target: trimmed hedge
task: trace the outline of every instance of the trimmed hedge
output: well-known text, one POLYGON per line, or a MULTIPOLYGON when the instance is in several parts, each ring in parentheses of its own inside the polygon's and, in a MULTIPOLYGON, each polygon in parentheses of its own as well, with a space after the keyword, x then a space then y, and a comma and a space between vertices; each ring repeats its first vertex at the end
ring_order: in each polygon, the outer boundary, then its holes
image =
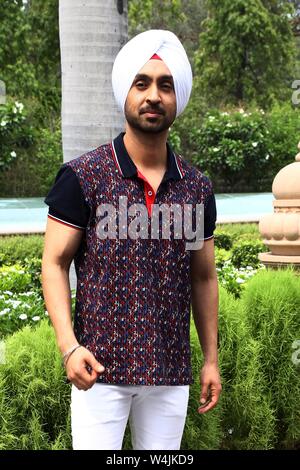
POLYGON ((238 192, 259 192, 270 191, 274 177, 281 168, 294 161, 297 150, 297 136, 299 132, 299 112, 289 101, 275 105, 268 113, 258 109, 250 109, 246 112, 242 109, 233 109, 225 111, 217 109, 212 109, 201 119, 197 116, 192 118, 192 122, 188 123, 189 118, 185 116, 185 124, 179 134, 184 150, 184 156, 189 159, 213 180, 215 192, 219 193, 238 192))
POLYGON ((6 364, 0 367, 0 414, 1 418, 0 449, 30 449, 34 450, 41 449, 66 449, 71 447, 70 431, 69 397, 70 389, 64 380, 64 374, 56 345, 53 330, 45 319, 34 331, 28 326, 14 334, 6 340, 6 364))
MULTIPOLYGON (((192 366, 195 383, 191 386, 188 413, 181 449, 300 449, 300 414, 299 405, 300 393, 299 366, 292 361, 293 342, 300 339, 300 278, 290 269, 275 271, 263 270, 247 283, 241 299, 236 299, 220 286, 219 345, 223 390, 219 405, 206 415, 199 415, 197 411, 200 395, 199 375, 202 361, 202 355, 194 324, 191 323, 192 366)), ((70 426, 70 385, 65 383, 59 355, 55 342, 53 329, 43 320, 35 330, 26 327, 6 339, 7 363, 0 367, 0 414, 1 418, 0 449, 71 449, 70 426)), ((129 426, 126 427, 123 449, 131 449, 129 426)))
POLYGON ((32 259, 33 258, 42 258, 43 249, 44 243, 44 235, 9 235, 5 236, 0 236, 0 266, 5 264, 10 265, 17 263, 23 263, 26 258, 32 259))

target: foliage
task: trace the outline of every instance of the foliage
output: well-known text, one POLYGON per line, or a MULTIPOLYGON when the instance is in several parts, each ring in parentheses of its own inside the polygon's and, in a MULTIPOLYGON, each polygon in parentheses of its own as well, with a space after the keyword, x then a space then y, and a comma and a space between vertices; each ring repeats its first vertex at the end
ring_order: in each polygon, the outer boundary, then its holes
MULTIPOLYGON (((292 358, 294 340, 300 338, 300 325, 298 312, 300 308, 300 278, 290 269, 274 271, 265 269, 248 282, 240 299, 236 299, 220 286, 219 343, 219 360, 223 390, 219 405, 207 415, 199 415, 197 411, 200 395, 199 374, 203 359, 193 319, 191 325, 192 366, 194 382, 190 387, 190 393, 187 418, 180 449, 231 449, 235 450, 282 449, 296 449, 300 446, 299 409, 300 390, 299 367, 292 358)), ((53 330, 47 320, 43 320, 34 329, 27 327, 6 339, 6 363, 0 367, 0 412, 1 418, 0 449, 10 449, 71 449, 70 408, 70 385, 66 385, 53 330)), ((124 440, 124 449, 131 449, 128 425, 124 440)))
POLYGON ((45 195, 49 190, 52 185, 58 170, 63 160, 62 149, 61 122, 59 117, 54 122, 48 121, 47 127, 35 127, 35 143, 31 149, 26 153, 20 154, 19 158, 5 171, 0 174, 1 197, 40 197, 45 195))
MULTIPOLYGON (((22 328, 26 325, 36 326, 42 319, 47 319, 48 315, 44 307, 44 302, 43 297, 33 290, 28 290, 21 292, 16 292, 17 288, 15 286, 11 287, 14 291, 2 289, 2 285, 1 284, 0 305, 0 338, 11 334, 22 328)), ((10 279, 18 281, 16 273, 10 273, 10 279)), ((1 267, 0 280, 2 280, 3 273, 3 269, 1 267)))
POLYGON ((182 4, 181 0, 165 0, 164 2, 160 2, 157 0, 129 0, 128 5, 129 31, 130 37, 140 33, 147 29, 168 29, 164 27, 168 24, 171 30, 173 25, 180 21, 185 21, 186 17, 182 12, 182 4))
POLYGON ((173 128, 171 128, 169 135, 168 140, 173 150, 177 153, 181 152, 180 151, 181 144, 181 140, 178 132, 173 128))
POLYGON ((257 223, 235 223, 233 224, 218 224, 217 228, 215 233, 221 232, 229 235, 233 239, 233 243, 239 241, 243 239, 260 239, 260 235, 257 223))
POLYGON ((215 246, 219 248, 223 248, 225 250, 230 250, 232 247, 232 242, 233 244, 232 238, 229 234, 224 231, 222 231, 218 229, 216 229, 214 233, 214 242, 215 246))
POLYGON ((52 100, 52 106, 59 112, 60 74, 60 55, 58 25, 58 0, 31 0, 25 3, 21 0, 0 0, 0 79, 5 82, 8 96, 17 96, 21 99, 28 96, 37 96, 39 101, 43 101, 45 106, 52 100))
POLYGON ((34 69, 34 65, 26 54, 30 46, 29 26, 25 19, 22 0, 0 0, 0 79, 5 82, 8 94, 23 98, 24 94, 37 92, 38 86, 34 69))
MULTIPOLYGON (((247 284, 247 281, 257 274, 258 271, 265 269, 265 265, 259 264, 256 256, 256 269, 251 265, 244 267, 236 268, 233 264, 230 256, 228 259, 222 260, 219 264, 220 267, 217 267, 219 285, 225 287, 227 291, 231 294, 236 298, 240 298, 247 284)), ((218 262, 218 256, 216 261, 218 262)))
POLYGON ((194 125, 190 127, 186 137, 191 153, 192 162, 213 180, 215 192, 270 191, 275 174, 284 166, 293 161, 297 146, 297 138, 300 128, 299 111, 288 105, 280 107, 276 105, 270 113, 265 115, 263 110, 246 111, 242 109, 229 112, 225 111, 212 110, 205 116, 201 124, 194 121, 194 125))
POLYGON ((204 0, 166 0, 162 2, 159 0, 128 0, 128 16, 129 36, 130 38, 139 33, 149 29, 160 29, 169 30, 175 33, 183 43, 192 66, 194 61, 194 52, 197 48, 199 40, 199 33, 202 29, 201 24, 207 13, 204 0))
POLYGON ((233 266, 239 268, 248 266, 257 267, 261 264, 258 259, 258 254, 265 251, 268 251, 264 244, 260 240, 254 241, 250 241, 244 240, 235 245, 232 249, 232 255, 231 259, 233 266))
POLYGON ((269 168, 268 172, 274 176, 284 166, 294 161, 295 155, 297 152, 300 127, 300 116, 299 107, 291 108, 290 103, 278 103, 272 108, 271 112, 266 114, 266 122, 268 133, 269 168))
POLYGON ((0 291, 2 291, 14 289, 15 292, 21 292, 25 290, 28 286, 31 280, 30 275, 24 271, 21 265, 7 266, 3 265, 0 269, 0 291))
POLYGON ((293 7, 286 2, 279 2, 275 0, 223 0, 221 4, 216 0, 207 0, 208 16, 203 23, 204 32, 200 33, 199 49, 195 54, 196 79, 199 92, 204 93, 211 106, 230 104, 238 106, 244 103, 255 103, 267 110, 277 100, 283 100, 290 97, 289 87, 295 71, 295 57, 296 53, 295 44, 288 15, 293 12, 293 7))
POLYGON ((238 333, 238 345, 235 364, 235 373, 233 377, 228 377, 225 392, 230 405, 227 409, 225 421, 232 431, 228 445, 234 449, 294 449, 299 448, 300 440, 300 417, 298 404, 300 395, 299 369, 292 359, 292 346, 295 340, 300 338, 299 310, 300 306, 300 278, 294 274, 293 269, 282 269, 277 271, 269 270, 262 271, 249 282, 242 297, 241 302, 237 304, 235 313, 239 328, 238 333))
POLYGON ((222 248, 218 248, 216 245, 215 250, 215 263, 217 268, 223 268, 225 262, 229 261, 229 260, 231 256, 231 252, 226 250, 222 248))
POLYGON ((0 236, 0 267, 2 264, 11 265, 16 263, 23 264, 25 259, 25 258, 32 259, 37 258, 42 259, 42 254, 44 242, 44 235, 8 235, 6 236, 0 236))
POLYGON ((70 421, 70 386, 65 383, 64 371, 61 365, 61 359, 55 343, 54 330, 49 326, 48 321, 43 320, 36 329, 32 329, 28 326, 7 339, 5 343, 6 347, 6 363, 0 367, 0 413, 1 417, 0 426, 0 450, 27 449, 35 450, 40 449, 50 450, 67 449, 71 448, 70 421))
POLYGON ((16 159, 19 153, 19 149, 25 149, 31 146, 34 140, 34 133, 26 118, 27 113, 23 111, 24 107, 23 103, 16 101, 10 101, 5 104, 0 105, 0 171, 7 170, 14 159, 16 159))
POLYGON ((42 296, 41 281, 41 260, 36 258, 29 259, 25 258, 22 263, 9 266, 0 266, 0 337, 13 333, 28 323, 32 325, 36 324, 41 318, 45 318, 46 314, 44 306, 44 301, 42 296))

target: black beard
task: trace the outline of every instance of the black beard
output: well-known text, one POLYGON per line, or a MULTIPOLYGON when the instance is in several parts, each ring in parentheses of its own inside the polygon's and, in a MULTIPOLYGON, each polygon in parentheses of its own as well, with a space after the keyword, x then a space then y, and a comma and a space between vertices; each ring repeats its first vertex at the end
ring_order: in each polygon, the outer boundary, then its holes
POLYGON ((138 117, 134 116, 127 111, 125 106, 125 116, 128 123, 131 127, 139 131, 146 133, 153 134, 157 134, 169 129, 174 121, 175 117, 172 119, 165 115, 163 115, 159 118, 149 118, 145 121, 143 121, 138 117))

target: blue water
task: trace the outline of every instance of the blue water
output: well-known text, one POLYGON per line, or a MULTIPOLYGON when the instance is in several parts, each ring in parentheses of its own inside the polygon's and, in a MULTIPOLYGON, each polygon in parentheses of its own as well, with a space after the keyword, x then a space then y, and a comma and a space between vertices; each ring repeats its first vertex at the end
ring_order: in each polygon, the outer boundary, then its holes
MULTIPOLYGON (((10 199, 0 199, 0 233, 11 233, 44 232, 45 230, 48 208, 43 202, 44 198, 22 198, 10 199)), ((239 222, 254 221, 258 222, 262 215, 273 212, 273 207, 272 205, 273 197, 272 193, 236 193, 232 194, 216 194, 217 214, 217 223, 228 222, 239 222)))

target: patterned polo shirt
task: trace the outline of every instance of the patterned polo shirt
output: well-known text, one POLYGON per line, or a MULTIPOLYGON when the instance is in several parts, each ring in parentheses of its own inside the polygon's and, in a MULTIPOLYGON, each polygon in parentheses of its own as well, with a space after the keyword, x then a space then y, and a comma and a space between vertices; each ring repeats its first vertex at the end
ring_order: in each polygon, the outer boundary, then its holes
MULTIPOLYGON (((173 152, 172 148, 167 143, 167 169, 156 193, 129 156, 123 141, 123 132, 117 138, 62 165, 58 172, 54 183, 44 201, 49 206, 48 217, 84 232, 82 240, 74 259, 77 280, 76 301, 74 320, 74 332, 78 342, 91 351, 98 361, 105 365, 105 372, 96 380, 101 383, 141 385, 185 385, 194 383, 191 366, 190 334, 191 285, 190 270, 190 259, 191 251, 186 249, 186 237, 177 240, 174 235, 167 239, 119 237, 106 239, 99 237, 98 226, 100 220, 99 207, 103 204, 109 204, 118 209, 120 197, 127 196, 127 205, 140 204, 147 207, 148 215, 147 222, 150 234, 152 204, 180 204, 204 204, 204 240, 213 237, 216 219, 216 204, 211 182, 201 171, 173 152)), ((119 222, 120 216, 117 209, 115 221, 119 222)))

